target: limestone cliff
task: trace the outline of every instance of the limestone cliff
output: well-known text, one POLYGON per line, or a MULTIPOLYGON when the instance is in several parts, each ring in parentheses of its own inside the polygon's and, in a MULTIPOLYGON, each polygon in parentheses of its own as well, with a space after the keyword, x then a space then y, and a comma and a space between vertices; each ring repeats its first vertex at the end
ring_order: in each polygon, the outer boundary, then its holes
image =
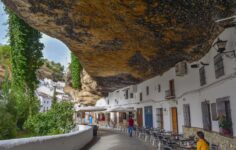
POLYGON ((97 99, 101 98, 102 94, 100 91, 101 91, 101 88, 93 78, 83 69, 82 73, 81 74, 81 83, 82 85, 81 89, 77 90, 72 88, 71 85, 71 83, 70 72, 67 73, 67 78, 66 82, 67 84, 65 88, 64 89, 65 92, 71 95, 75 102, 79 103, 88 104, 95 104, 97 99))
POLYGON ((100 92, 105 93, 130 84, 134 84, 156 75, 161 74, 178 62, 183 60, 192 61, 198 59, 208 51, 215 37, 222 31, 225 24, 215 23, 217 19, 228 17, 235 14, 235 0, 220 1, 210 0, 112 0, 3 0, 4 3, 32 26, 40 31, 63 41, 79 58, 82 65, 97 83, 101 87, 100 92))

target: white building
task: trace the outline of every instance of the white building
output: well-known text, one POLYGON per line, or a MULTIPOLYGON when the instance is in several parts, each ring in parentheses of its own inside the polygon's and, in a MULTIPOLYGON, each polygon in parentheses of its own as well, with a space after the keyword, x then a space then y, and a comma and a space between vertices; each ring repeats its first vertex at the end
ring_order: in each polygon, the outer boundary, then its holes
POLYGON ((40 112, 44 112, 49 110, 51 108, 53 96, 54 96, 54 92, 55 92, 58 103, 59 102, 66 100, 70 100, 70 97, 66 94, 64 92, 65 83, 63 82, 55 82, 50 79, 45 78, 44 80, 40 80, 40 82, 39 86, 36 91, 36 94, 40 101, 40 112))
MULTIPOLYGON (((140 126, 160 128, 170 131, 181 133, 188 129, 199 129, 207 131, 213 131, 210 133, 217 133, 222 132, 219 126, 217 116, 222 115, 222 114, 232 121, 232 136, 236 137, 236 59, 233 52, 225 54, 221 54, 216 51, 217 47, 216 45, 216 50, 213 46, 206 55, 198 61, 191 63, 182 62, 170 69, 162 75, 153 78, 136 85, 126 87, 112 92, 106 97, 98 101, 96 105, 100 106, 117 107, 115 106, 129 107, 133 107, 138 111, 135 114, 135 118, 140 126)), ((219 37, 222 40, 227 40, 226 48, 225 52, 228 51, 236 50, 236 28, 228 28, 214 41, 215 43, 219 37)), ((117 114, 113 115, 111 113, 111 119, 115 120, 114 117, 119 117, 117 114)))

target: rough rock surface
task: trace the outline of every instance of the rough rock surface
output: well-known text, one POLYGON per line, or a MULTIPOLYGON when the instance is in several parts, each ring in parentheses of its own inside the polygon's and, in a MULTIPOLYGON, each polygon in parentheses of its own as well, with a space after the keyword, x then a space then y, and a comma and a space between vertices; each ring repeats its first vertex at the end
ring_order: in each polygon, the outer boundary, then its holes
POLYGON ((21 0, 3 0, 4 3, 32 26, 40 31, 63 41, 80 59, 82 65, 98 84, 101 88, 101 92, 105 93, 124 86, 137 83, 146 79, 162 73, 180 61, 184 60, 191 61, 198 59, 208 51, 214 39, 223 29, 220 23, 216 23, 215 20, 231 16, 235 14, 235 0, 220 1, 210 0, 118 0, 21 0))
POLYGON ((68 72, 67 77, 66 83, 67 83, 66 87, 64 89, 65 92, 70 94, 76 103, 81 103, 91 105, 95 104, 98 99, 101 98, 102 94, 100 91, 101 88, 93 78, 83 69, 82 73, 81 74, 81 82, 82 86, 80 90, 76 90, 71 87, 71 83, 70 72, 68 72))

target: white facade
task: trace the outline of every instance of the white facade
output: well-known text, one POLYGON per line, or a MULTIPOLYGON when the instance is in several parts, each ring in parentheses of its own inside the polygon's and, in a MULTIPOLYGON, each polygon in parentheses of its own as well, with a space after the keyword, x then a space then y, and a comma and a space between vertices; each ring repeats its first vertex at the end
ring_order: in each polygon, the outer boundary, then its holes
MULTIPOLYGON (((187 74, 183 76, 176 76, 175 68, 174 67, 170 69, 161 76, 157 76, 153 78, 143 82, 137 85, 137 92, 133 92, 133 86, 126 87, 113 92, 109 93, 108 97, 102 99, 97 102, 97 106, 106 106, 110 107, 119 106, 139 108, 143 108, 143 110, 145 106, 152 106, 153 116, 153 127, 157 127, 156 108, 163 108, 163 112, 164 130, 172 130, 173 128, 172 122, 171 107, 177 107, 178 116, 178 130, 181 134, 183 132, 184 120, 183 104, 189 104, 190 108, 191 127, 203 128, 203 120, 202 113, 201 102, 207 101, 211 105, 212 103, 216 103, 216 99, 227 97, 230 101, 231 115, 233 130, 233 135, 236 136, 236 91, 235 93, 236 85, 236 58, 230 58, 224 55, 222 55, 224 67, 224 75, 216 79, 215 70, 214 57, 218 54, 216 50, 212 47, 206 55, 198 61, 191 63, 191 64, 187 63, 187 74), (192 64, 200 64, 202 62, 209 64, 204 67, 205 69, 206 84, 202 86, 200 84, 200 79, 199 70, 202 65, 197 68, 191 68, 192 64), (173 79, 174 81, 175 97, 171 100, 167 100, 165 91, 169 89, 169 81, 173 79), (128 99, 125 98, 125 89, 128 89, 129 93, 128 99), (149 87, 149 94, 146 93, 147 87, 149 87), (142 93, 142 101, 140 101, 140 93, 142 93), (130 93, 134 93, 133 94, 133 98, 130 98, 130 93), (158 85, 160 85, 160 92, 158 91, 159 89, 158 85)), ((229 28, 223 32, 219 36, 220 39, 228 41, 226 47, 226 51, 236 50, 236 28, 229 28)), ((211 117, 212 131, 219 132, 219 128, 218 121, 214 121, 211 117)), ((143 124, 145 124, 145 116, 144 110, 143 112, 143 124)))
POLYGON ((40 101, 40 112, 45 112, 49 110, 51 108, 53 96, 54 94, 54 89, 55 87, 56 97, 58 102, 60 102, 66 100, 70 100, 70 97, 66 94, 64 92, 65 83, 63 82, 54 82, 50 79, 45 78, 44 80, 40 80, 40 82, 39 86, 36 91, 36 94, 40 101))
POLYGON ((48 96, 44 95, 37 95, 40 101, 40 112, 44 112, 48 111, 51 107, 52 103, 52 98, 48 96))

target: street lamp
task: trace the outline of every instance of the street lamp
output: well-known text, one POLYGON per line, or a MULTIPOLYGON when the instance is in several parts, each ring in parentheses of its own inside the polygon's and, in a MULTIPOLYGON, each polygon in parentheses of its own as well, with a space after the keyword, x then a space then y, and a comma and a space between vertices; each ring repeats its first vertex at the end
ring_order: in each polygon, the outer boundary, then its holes
POLYGON ((218 39, 213 45, 213 46, 216 50, 218 53, 223 54, 228 57, 231 58, 235 58, 236 57, 235 50, 227 51, 225 51, 226 49, 227 40, 222 40, 218 38, 218 39))

